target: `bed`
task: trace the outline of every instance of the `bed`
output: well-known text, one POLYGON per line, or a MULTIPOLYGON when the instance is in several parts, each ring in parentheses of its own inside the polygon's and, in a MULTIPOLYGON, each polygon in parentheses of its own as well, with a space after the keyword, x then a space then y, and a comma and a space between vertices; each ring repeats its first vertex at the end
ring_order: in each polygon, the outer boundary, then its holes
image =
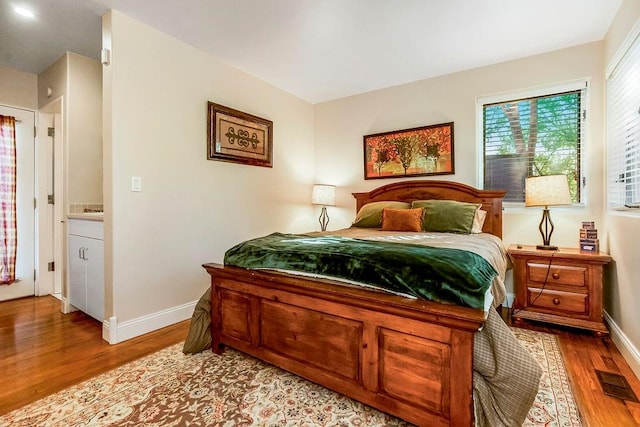
MULTIPOLYGON (((539 368, 511 342, 496 355, 474 357, 474 351, 494 346, 496 341, 510 341, 508 329, 494 311, 401 296, 357 286, 345 286, 344 282, 328 278, 308 277, 281 271, 245 268, 210 263, 203 266, 211 277, 211 331, 213 352, 221 354, 228 345, 350 397, 415 424, 426 426, 470 426, 481 419, 495 424, 493 415, 485 415, 489 406, 499 406, 503 397, 530 406, 537 391, 539 368), (492 383, 490 377, 527 376, 528 391, 520 397, 515 397, 524 386, 516 383, 503 388, 492 383), (507 374, 499 373, 496 364, 509 365, 507 374), (478 393, 489 396, 474 402, 478 393), (513 353, 521 360, 511 363, 513 353)), ((502 237, 502 191, 479 190, 463 184, 444 181, 422 180, 389 184, 368 192, 354 193, 357 210, 370 203, 383 201, 452 200, 479 204, 487 214, 481 232, 502 237)), ((497 416, 509 424, 508 409, 499 407, 497 416)))

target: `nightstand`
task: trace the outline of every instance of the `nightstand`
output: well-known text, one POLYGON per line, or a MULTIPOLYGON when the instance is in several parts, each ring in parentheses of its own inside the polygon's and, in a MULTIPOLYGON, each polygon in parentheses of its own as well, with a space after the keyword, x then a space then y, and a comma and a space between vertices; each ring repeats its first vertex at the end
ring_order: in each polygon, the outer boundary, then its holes
POLYGON ((511 244, 508 251, 514 263, 514 287, 515 297, 512 318, 516 325, 523 320, 530 320, 544 322, 590 330, 601 336, 609 333, 603 321, 602 297, 603 291, 603 268, 613 260, 608 254, 583 252, 578 249, 560 248, 556 251, 546 250, 539 250, 534 246, 523 245, 519 247, 511 244))

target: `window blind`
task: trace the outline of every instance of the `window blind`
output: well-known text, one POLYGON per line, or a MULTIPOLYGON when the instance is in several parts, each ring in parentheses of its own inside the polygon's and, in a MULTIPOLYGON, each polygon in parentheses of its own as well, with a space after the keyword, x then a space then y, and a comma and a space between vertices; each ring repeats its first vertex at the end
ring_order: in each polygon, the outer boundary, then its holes
POLYGON ((608 207, 614 209, 635 208, 640 207, 640 32, 636 32, 635 37, 630 46, 607 79, 607 149, 608 157, 607 190, 608 207))
POLYGON ((526 177, 556 174, 567 174, 573 202, 581 202, 581 158, 583 127, 583 101, 585 88, 570 91, 483 105, 484 189, 507 189, 505 200, 512 202, 524 202, 524 184, 526 177))

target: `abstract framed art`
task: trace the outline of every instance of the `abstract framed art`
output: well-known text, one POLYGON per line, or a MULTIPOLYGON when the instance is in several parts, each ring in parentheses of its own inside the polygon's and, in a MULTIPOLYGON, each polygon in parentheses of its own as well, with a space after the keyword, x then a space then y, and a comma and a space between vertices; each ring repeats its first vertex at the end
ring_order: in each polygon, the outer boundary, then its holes
POLYGON ((363 136, 364 160, 364 179, 394 178, 403 177, 454 174, 454 122, 445 123, 414 128, 367 135, 363 136))
POLYGON ((208 125, 207 129, 208 141, 207 159, 267 167, 272 167, 273 147, 273 122, 269 120, 249 114, 208 101, 208 125))

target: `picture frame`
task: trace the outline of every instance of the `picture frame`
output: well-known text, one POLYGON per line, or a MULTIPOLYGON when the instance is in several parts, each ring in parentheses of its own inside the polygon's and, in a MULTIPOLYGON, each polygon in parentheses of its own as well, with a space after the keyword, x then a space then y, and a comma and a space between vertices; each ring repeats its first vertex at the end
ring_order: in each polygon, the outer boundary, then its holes
POLYGON ((373 134, 363 136, 364 162, 364 180, 375 179, 409 177, 454 174, 454 122, 438 124, 373 134))
POLYGON ((208 101, 207 148, 207 159, 266 167, 273 167, 273 122, 269 120, 208 101))

